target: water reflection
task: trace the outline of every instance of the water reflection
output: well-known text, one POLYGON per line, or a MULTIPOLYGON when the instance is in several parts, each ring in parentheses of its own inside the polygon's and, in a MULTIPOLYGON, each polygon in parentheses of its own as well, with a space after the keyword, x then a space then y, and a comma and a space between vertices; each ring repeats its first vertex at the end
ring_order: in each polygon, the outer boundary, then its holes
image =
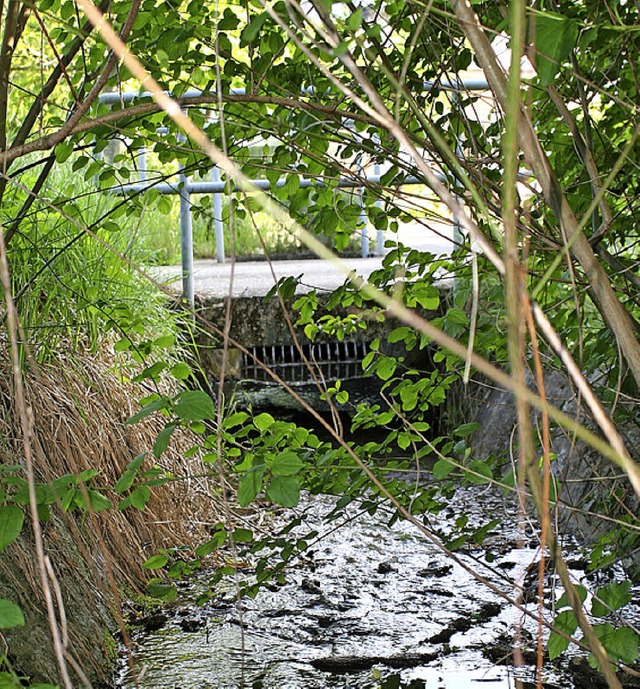
MULTIPOLYGON (((504 636, 509 638, 522 615, 503 604, 502 599, 478 583, 466 570, 451 561, 406 523, 387 525, 366 515, 335 531, 325 525, 322 516, 332 507, 325 499, 318 498, 301 529, 325 529, 331 533, 314 547, 307 560, 290 572, 287 584, 236 605, 232 593, 199 609, 187 606, 175 610, 165 626, 153 632, 134 634, 134 662, 137 678, 125 667, 119 684, 126 689, 239 689, 423 689, 511 689, 516 687, 513 668, 495 664, 486 650, 504 636), (325 659, 338 659, 338 665, 326 665, 325 659), (459 623, 471 619, 472 625, 459 623)), ((487 536, 486 544, 495 554, 490 565, 479 548, 464 558, 505 591, 513 592, 511 581, 516 580, 537 557, 534 549, 513 549, 516 533, 512 510, 489 495, 471 497, 462 490, 439 520, 442 529, 463 510, 471 521, 484 519, 488 509, 501 520, 501 533, 487 536)), ((572 685, 565 680, 560 684, 567 689, 572 685)), ((530 681, 531 674, 520 677, 530 681)))

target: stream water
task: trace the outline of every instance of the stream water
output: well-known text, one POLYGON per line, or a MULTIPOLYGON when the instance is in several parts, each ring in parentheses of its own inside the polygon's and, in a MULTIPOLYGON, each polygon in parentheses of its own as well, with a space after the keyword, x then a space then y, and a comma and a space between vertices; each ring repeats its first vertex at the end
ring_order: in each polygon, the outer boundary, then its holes
MULTIPOLYGON (((516 626, 523 624, 523 636, 534 635, 537 625, 441 552, 412 526, 400 521, 388 527, 381 513, 355 515, 339 528, 323 519, 334 503, 323 497, 307 497, 300 532, 315 530, 325 534, 287 572, 287 582, 236 604, 232 590, 201 607, 191 604, 199 583, 185 587, 183 600, 160 614, 160 620, 134 631, 132 651, 136 678, 123 658, 118 685, 124 687, 187 689, 315 689, 335 687, 355 689, 392 689, 400 687, 450 689, 505 689, 515 686, 516 669, 499 661, 509 652, 516 626)), ((513 582, 527 585, 538 556, 532 531, 528 546, 517 548, 518 534, 514 506, 482 487, 460 488, 446 509, 434 518, 441 533, 451 529, 456 517, 463 513, 469 517, 469 526, 484 524, 489 513, 499 520, 499 526, 488 534, 483 548, 459 554, 459 559, 509 595, 518 595, 513 582)), ((584 687, 566 676, 545 674, 545 687, 584 687)), ((532 668, 518 669, 521 686, 532 686, 532 668)), ((578 581, 585 576, 582 564, 574 558, 574 576, 578 581)), ((547 589, 556 585, 550 578, 547 589)), ((527 605, 534 612, 535 601, 527 605)))

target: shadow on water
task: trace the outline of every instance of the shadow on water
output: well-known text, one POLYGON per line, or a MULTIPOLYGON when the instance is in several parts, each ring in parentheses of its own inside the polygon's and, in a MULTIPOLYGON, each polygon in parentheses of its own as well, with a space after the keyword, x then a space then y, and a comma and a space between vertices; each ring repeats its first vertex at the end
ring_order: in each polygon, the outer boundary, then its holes
MULTIPOLYGON (((133 652, 139 688, 204 689, 469 689, 509 689, 516 686, 514 668, 500 662, 509 653, 515 627, 521 621, 524 625, 523 637, 534 638, 537 626, 449 559, 407 523, 385 524, 379 515, 358 514, 337 530, 323 519, 334 504, 326 497, 308 497, 300 512, 303 516, 300 534, 315 530, 326 532, 287 573, 287 583, 262 590, 255 599, 247 598, 238 604, 231 589, 200 608, 185 601, 167 612, 161 628, 133 631, 133 652)), ((476 490, 460 489, 438 518, 438 528, 445 532, 463 511, 472 523, 482 524, 487 512, 500 520, 500 532, 489 532, 484 546, 459 557, 507 593, 515 596, 514 581, 522 581, 537 558, 536 548, 516 548, 517 532, 513 508, 492 492, 476 490)), ((573 687, 569 678, 546 674, 544 687, 573 687)), ((118 686, 131 689, 137 684, 124 662, 118 686)), ((521 687, 534 687, 532 667, 518 670, 521 687)), ((198 591, 186 591, 186 598, 194 598, 198 591)))

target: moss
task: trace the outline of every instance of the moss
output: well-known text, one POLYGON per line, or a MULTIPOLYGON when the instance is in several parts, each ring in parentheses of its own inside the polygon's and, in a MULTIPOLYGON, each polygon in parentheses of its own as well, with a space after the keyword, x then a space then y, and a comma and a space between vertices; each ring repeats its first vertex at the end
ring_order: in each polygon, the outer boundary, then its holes
POLYGON ((103 650, 107 667, 108 670, 112 670, 114 664, 117 660, 119 656, 119 645, 110 630, 105 628, 103 632, 102 639, 103 650))
POLYGON ((139 592, 128 591, 124 593, 127 598, 129 607, 139 613, 146 614, 156 611, 164 605, 163 601, 139 592))

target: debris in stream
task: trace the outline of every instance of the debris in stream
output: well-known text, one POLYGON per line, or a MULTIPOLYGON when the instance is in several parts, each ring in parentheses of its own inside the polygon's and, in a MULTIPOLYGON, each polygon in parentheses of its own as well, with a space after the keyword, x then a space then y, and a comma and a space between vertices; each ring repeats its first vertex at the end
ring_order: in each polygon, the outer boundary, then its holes
POLYGON ((378 564, 377 571, 380 574, 385 574, 396 571, 396 569, 391 563, 387 561, 383 561, 378 564))
POLYGON ((147 634, 158 630, 164 627, 168 621, 168 616, 161 612, 148 615, 140 620, 137 624, 143 628, 147 634))
POLYGON ((417 575, 423 577, 428 578, 433 577, 440 578, 445 576, 451 573, 453 569, 453 566, 449 564, 441 565, 432 564, 427 567, 421 569, 416 572, 417 575))
POLYGON ((442 656, 443 651, 436 652, 413 654, 400 654, 392 656, 333 656, 315 659, 311 661, 311 665, 318 670, 334 673, 346 673, 370 669, 377 665, 384 665, 394 668, 410 668, 429 663, 442 656))
POLYGON ((458 617, 451 621, 443 630, 427 639, 428 642, 434 644, 445 644, 449 642, 453 635, 459 632, 465 632, 478 625, 484 623, 497 616, 501 610, 501 606, 495 602, 486 602, 477 613, 472 616, 458 617))
POLYGON ((197 631, 206 626, 206 622, 205 620, 192 617, 185 617, 180 620, 178 624, 183 631, 192 633, 197 631))
POLYGON ((301 581, 301 589, 307 593, 318 595, 322 595, 322 590, 317 580, 315 581, 306 578, 301 581))
MULTIPOLYGON (((508 666, 513 666, 514 639, 512 634, 505 633, 493 640, 493 642, 482 647, 482 655, 497 665, 508 666)), ((529 648, 521 646, 520 651, 523 662, 528 665, 535 666, 537 659, 537 652, 529 648)))

